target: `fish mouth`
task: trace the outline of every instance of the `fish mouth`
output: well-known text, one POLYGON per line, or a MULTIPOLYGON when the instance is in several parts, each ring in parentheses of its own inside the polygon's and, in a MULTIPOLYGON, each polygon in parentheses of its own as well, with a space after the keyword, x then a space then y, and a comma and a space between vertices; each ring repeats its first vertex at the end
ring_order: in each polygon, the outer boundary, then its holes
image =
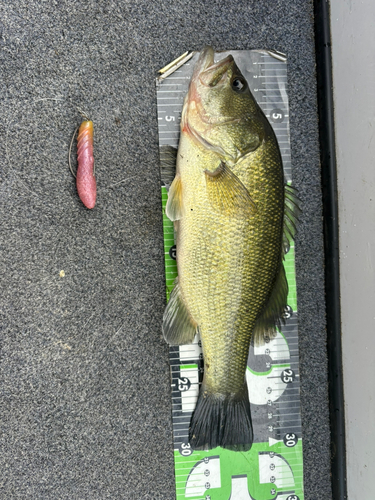
POLYGON ((229 54, 227 57, 216 63, 211 65, 200 74, 199 79, 201 83, 207 87, 214 87, 224 80, 227 74, 229 69, 232 65, 234 61, 233 57, 229 54))
POLYGON ((201 100, 202 85, 206 90, 220 85, 220 82, 224 82, 229 69, 234 63, 234 58, 230 55, 215 63, 214 58, 214 49, 210 46, 206 46, 201 52, 195 66, 191 80, 188 94, 184 104, 182 115, 181 126, 182 131, 188 134, 206 148, 214 150, 219 154, 224 154, 223 148, 212 144, 202 137, 202 133, 194 125, 194 117, 199 117, 199 121, 206 127, 210 128, 214 126, 225 125, 234 122, 238 122, 238 119, 233 119, 232 117, 209 115, 205 110, 201 100))
POLYGON ((197 63, 195 65, 193 74, 191 79, 192 81, 196 81, 199 79, 199 75, 204 71, 210 66, 214 64, 214 51, 212 47, 210 46, 206 46, 201 52, 198 59, 197 63))
POLYGON ((192 78, 192 82, 196 85, 198 82, 207 87, 214 87, 221 81, 222 81, 228 70, 234 61, 234 60, 231 54, 216 63, 214 61, 214 51, 212 47, 206 46, 202 51, 196 64, 192 78))
POLYGON ((222 117, 218 119, 216 118, 207 116, 202 105, 201 100, 202 87, 207 90, 214 87, 218 86, 226 80, 229 68, 235 63, 232 54, 215 63, 214 58, 214 49, 210 46, 206 46, 201 52, 194 69, 189 88, 186 104, 187 109, 192 102, 198 113, 202 121, 206 123, 225 122, 230 121, 231 117, 222 117))
MULTIPOLYGON (((183 120, 184 124, 188 122, 190 113, 192 113, 199 116, 200 121, 207 125, 225 125, 234 122, 239 121, 230 117, 222 116, 208 115, 205 110, 201 100, 202 87, 207 90, 220 85, 225 82, 228 71, 235 62, 231 54, 215 63, 214 58, 214 49, 210 46, 206 46, 201 52, 195 65, 190 84, 189 91, 185 104, 183 112, 183 120)), ((190 124, 190 130, 194 127, 190 124)))

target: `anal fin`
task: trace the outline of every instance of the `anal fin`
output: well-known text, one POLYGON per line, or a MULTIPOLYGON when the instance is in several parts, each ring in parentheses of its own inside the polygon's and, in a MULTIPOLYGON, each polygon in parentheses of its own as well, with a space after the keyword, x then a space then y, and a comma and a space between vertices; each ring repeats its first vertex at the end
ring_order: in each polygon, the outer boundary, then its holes
POLYGON ((188 310, 183 297, 181 291, 177 278, 168 303, 163 316, 163 334, 167 343, 171 345, 180 345, 192 343, 197 332, 197 324, 191 316, 188 310))
POLYGON ((253 334, 254 344, 257 346, 264 345, 265 337, 274 338, 277 332, 276 327, 280 328, 282 321, 284 324, 283 314, 287 305, 288 285, 284 267, 282 261, 269 299, 261 314, 258 318, 254 327, 253 334))

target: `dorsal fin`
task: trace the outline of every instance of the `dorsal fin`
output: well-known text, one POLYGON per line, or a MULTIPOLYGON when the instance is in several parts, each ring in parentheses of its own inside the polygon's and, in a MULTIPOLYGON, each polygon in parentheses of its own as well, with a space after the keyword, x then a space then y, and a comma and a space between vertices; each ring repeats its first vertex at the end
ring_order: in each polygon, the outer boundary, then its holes
POLYGON ((288 252, 290 247, 290 243, 294 238, 297 231, 298 218, 301 212, 300 206, 300 200, 297 195, 297 190, 293 186, 286 184, 285 187, 285 195, 284 218, 283 245, 283 249, 284 253, 288 252))
MULTIPOLYGON (((276 328, 281 328, 281 323, 285 323, 283 318, 283 314, 287 305, 288 287, 284 266, 281 260, 272 292, 266 305, 257 320, 253 331, 254 345, 263 345, 265 337, 274 338, 276 335, 276 328)), ((297 195, 297 190, 290 185, 285 184, 284 224, 282 250, 282 255, 288 252, 290 247, 290 243, 294 238, 297 230, 298 218, 301 212, 299 205, 300 201, 297 195)))
POLYGON ((285 271, 283 264, 280 261, 280 266, 271 295, 266 305, 257 320, 253 332, 254 343, 256 346, 264 344, 265 337, 274 338, 276 335, 276 327, 280 328, 282 323, 284 323, 283 314, 287 305, 288 287, 285 271))

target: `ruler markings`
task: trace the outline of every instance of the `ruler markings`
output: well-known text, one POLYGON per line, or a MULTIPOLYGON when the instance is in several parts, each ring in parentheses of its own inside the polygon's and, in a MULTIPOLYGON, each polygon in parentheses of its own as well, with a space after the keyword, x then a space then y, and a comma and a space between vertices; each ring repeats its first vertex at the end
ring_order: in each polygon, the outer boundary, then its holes
MULTIPOLYGON (((176 103, 172 104, 158 104, 158 107, 175 107, 176 105, 176 103)), ((178 110, 174 111, 174 112, 178 113, 180 111, 178 110)))

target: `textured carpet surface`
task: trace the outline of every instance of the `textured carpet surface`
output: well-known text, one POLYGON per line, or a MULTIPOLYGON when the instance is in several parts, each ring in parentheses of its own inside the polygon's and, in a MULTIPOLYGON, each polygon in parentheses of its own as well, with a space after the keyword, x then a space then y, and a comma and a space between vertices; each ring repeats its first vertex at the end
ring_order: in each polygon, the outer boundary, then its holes
POLYGON ((155 76, 157 70, 188 49, 198 50, 209 43, 217 49, 274 48, 288 55, 291 138, 295 182, 304 204, 297 244, 297 264, 306 500, 331 499, 329 472, 329 433, 325 334, 321 202, 312 8, 311 2, 295 0, 233 2, 229 0, 211 1, 69 1, 0 1, 0 203, 0 499, 130 499, 175 499, 168 350, 161 336, 161 321, 165 301, 155 76), (81 205, 67 161, 70 138, 81 119, 77 106, 90 116, 95 125, 95 159, 98 188, 97 206, 91 212, 81 205))

